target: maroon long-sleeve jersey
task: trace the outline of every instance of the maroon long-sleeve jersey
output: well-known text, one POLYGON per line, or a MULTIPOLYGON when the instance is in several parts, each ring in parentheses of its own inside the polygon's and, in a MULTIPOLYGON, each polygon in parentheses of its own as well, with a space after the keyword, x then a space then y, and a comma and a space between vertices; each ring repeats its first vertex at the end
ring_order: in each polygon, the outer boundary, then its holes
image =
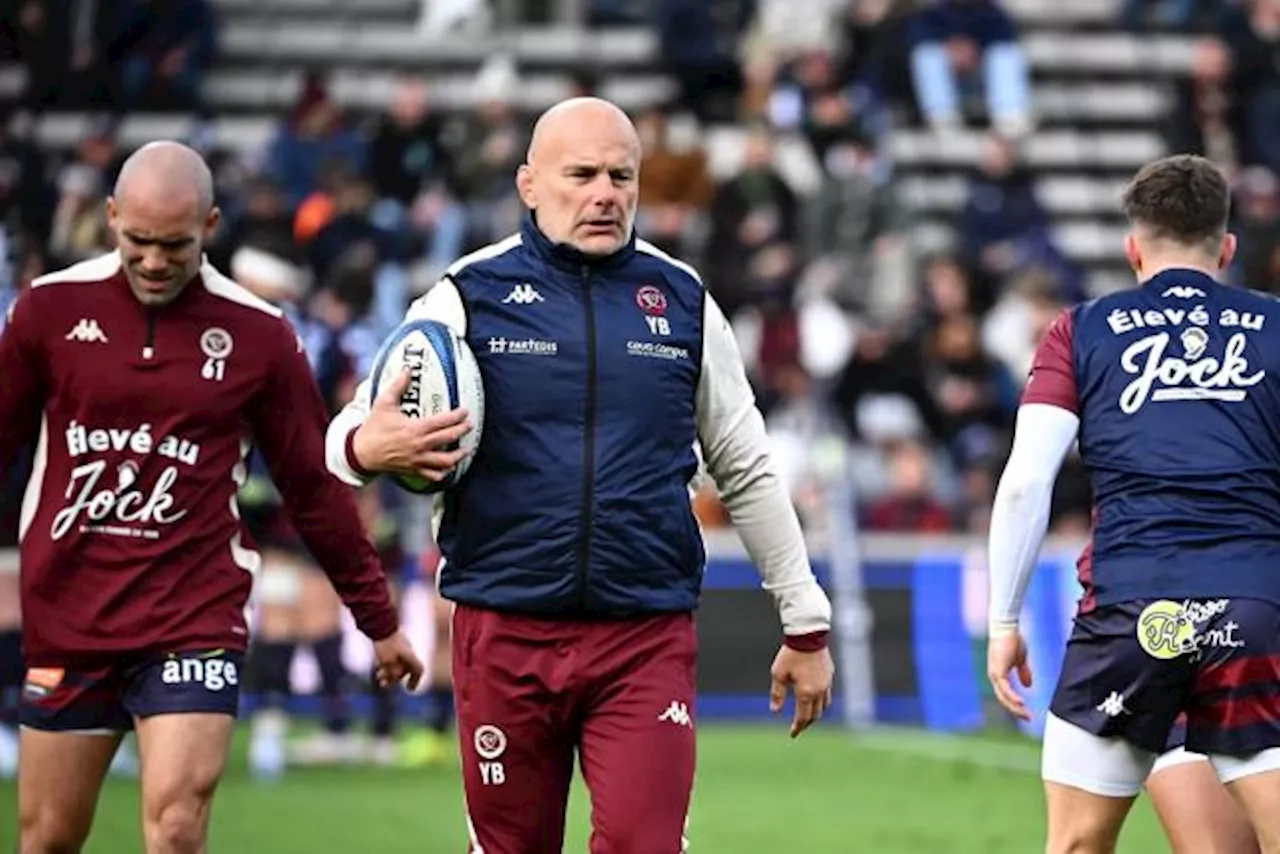
POLYGON ((366 634, 377 640, 394 633, 398 624, 379 559, 363 529, 351 490, 326 471, 323 445, 327 414, 298 337, 280 312, 206 265, 172 304, 147 308, 133 296, 116 253, 41 277, 17 300, 0 342, 0 472, 9 466, 25 443, 37 439, 35 465, 20 518, 23 637, 29 666, 50 666, 140 652, 209 648, 243 649, 247 646, 246 605, 260 559, 240 521, 236 498, 252 443, 260 447, 297 529, 366 634))

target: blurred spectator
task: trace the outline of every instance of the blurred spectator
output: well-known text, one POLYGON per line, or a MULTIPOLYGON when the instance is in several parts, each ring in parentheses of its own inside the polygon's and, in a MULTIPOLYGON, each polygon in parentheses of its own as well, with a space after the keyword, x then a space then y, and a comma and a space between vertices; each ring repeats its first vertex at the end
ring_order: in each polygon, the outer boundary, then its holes
POLYGON ((1197 13, 1207 5, 1212 7, 1220 4, 1221 0, 1211 0, 1207 3, 1202 0, 1122 0, 1120 20, 1125 28, 1132 31, 1143 31, 1151 24, 1183 30, 1191 28, 1196 20, 1197 13))
POLYGON ((733 316, 732 324, 740 345, 745 366, 763 412, 768 413, 782 390, 783 373, 799 362, 801 352, 799 316, 795 304, 796 259, 793 250, 785 244, 775 244, 753 255, 745 274, 747 304, 733 316))
POLYGON ((348 123, 341 107, 332 97, 321 75, 313 73, 308 75, 299 98, 268 149, 263 171, 280 185, 290 206, 298 206, 318 184, 322 167, 327 163, 336 162, 357 171, 364 171, 367 159, 366 141, 348 123))
POLYGON ((75 163, 64 168, 59 179, 59 200, 54 214, 48 248, 59 266, 65 266, 100 255, 111 247, 111 238, 108 231, 103 206, 107 194, 102 185, 101 174, 85 163, 75 163))
POLYGON ((379 121, 370 146, 371 175, 378 201, 372 213, 373 220, 393 236, 401 255, 426 257, 427 276, 432 282, 461 254, 466 237, 467 223, 465 208, 450 194, 449 183, 453 167, 450 153, 443 142, 444 126, 442 118, 431 112, 426 84, 417 77, 406 77, 399 81, 390 110, 379 121))
POLYGON ((353 389, 343 383, 369 376, 377 350, 383 338, 383 332, 377 328, 371 316, 376 286, 377 267, 367 253, 357 249, 339 260, 324 285, 310 298, 309 316, 331 334, 347 370, 339 374, 339 383, 328 393, 329 402, 335 409, 348 399, 353 389))
POLYGON ((103 49, 111 35, 114 18, 110 5, 99 0, 6 0, 0 6, 0 47, 7 56, 21 59, 28 77, 23 100, 28 107, 37 111, 52 107, 73 108, 95 102, 106 103, 111 95, 104 83, 107 70, 103 49))
POLYGON ((1241 163, 1246 165, 1263 164, 1275 172, 1280 172, 1280 147, 1275 143, 1280 136, 1280 70, 1275 61, 1280 46, 1280 0, 1252 0, 1241 10, 1227 12, 1222 32, 1228 57, 1204 56, 1198 71, 1208 80, 1225 79, 1227 101, 1235 107, 1231 120, 1241 163))
POLYGON ((986 115, 996 129, 1008 136, 1021 136, 1032 127, 1032 119, 1029 74, 1014 22, 994 0, 939 0, 936 4, 918 13, 912 23, 910 34, 912 72, 919 105, 926 121, 937 129, 962 125, 965 113, 963 96, 981 86, 986 115))
POLYGON ((844 0, 844 14, 839 18, 840 39, 835 58, 838 78, 852 85, 866 87, 874 103, 884 106, 893 105, 916 110, 908 46, 908 33, 912 17, 913 0, 844 0))
POLYGON ((979 312, 984 312, 998 298, 1001 286, 1011 272, 1031 266, 1040 266, 1054 275, 1065 298, 1074 302, 1085 297, 1083 272, 1060 251, 1052 235, 1049 218, 1037 200, 1032 173, 1018 162, 1013 144, 993 133, 988 138, 978 172, 972 179, 968 200, 959 223, 960 243, 964 259, 978 274, 976 302, 979 312))
POLYGON ((412 205, 421 193, 446 180, 450 167, 450 155, 441 142, 442 119, 431 112, 426 82, 416 77, 405 77, 398 82, 391 106, 385 115, 380 118, 369 148, 370 175, 379 198, 393 200, 406 208, 412 205))
POLYGON ((930 259, 924 266, 923 287, 920 309, 916 322, 926 330, 935 329, 942 321, 954 317, 961 317, 979 313, 980 309, 974 299, 973 288, 969 275, 964 266, 953 256, 941 255, 930 259))
POLYGON ((243 184, 237 206, 228 205, 223 210, 224 218, 215 243, 209 247, 209 255, 219 269, 232 269, 233 259, 240 248, 250 247, 267 253, 295 265, 302 259, 294 238, 293 216, 280 189, 269 177, 253 175, 243 184))
POLYGON ((454 117, 447 127, 444 136, 453 166, 451 186, 455 194, 467 206, 467 233, 465 250, 485 245, 517 230, 523 208, 514 188, 514 173, 525 158, 529 141, 529 126, 513 108, 509 98, 519 84, 519 73, 510 57, 500 55, 492 58, 480 68, 473 83, 475 108, 454 117))
POLYGON ((799 204, 794 192, 775 168, 773 139, 767 127, 757 124, 752 129, 747 139, 743 164, 738 173, 715 190, 710 213, 710 227, 703 266, 708 279, 708 286, 728 317, 733 318, 740 309, 752 301, 749 270, 757 253, 769 247, 794 245, 799 235, 799 204))
POLYGON ((874 434, 868 431, 868 412, 878 415, 888 412, 892 422, 914 435, 919 425, 931 427, 939 421, 924 380, 923 348, 893 334, 893 330, 868 324, 859 331, 852 355, 838 378, 832 393, 837 413, 845 423, 850 436, 866 441, 876 441, 879 430, 874 434), (883 405, 885 400, 893 401, 887 407, 883 405))
POLYGON ((679 88, 679 105, 695 114, 703 121, 732 119, 736 112, 736 102, 742 90, 742 77, 737 58, 739 44, 754 16, 756 0, 654 0, 652 13, 657 28, 661 55, 668 71, 676 77, 679 88))
POLYGON ((8 310, 21 292, 30 286, 31 281, 53 268, 41 245, 34 241, 26 240, 5 246, 6 254, 11 251, 16 260, 15 268, 0 280, 0 334, 7 320, 8 310))
POLYGON ((846 440, 841 424, 822 389, 800 362, 792 361, 780 364, 773 375, 777 399, 766 421, 774 461, 780 476, 799 513, 804 527, 812 529, 823 527, 825 509, 823 497, 824 482, 831 473, 823 468, 826 462, 823 451, 832 441, 842 446, 846 440))
POLYGON ((209 0, 112 0, 111 4, 117 16, 117 31, 109 47, 108 60, 118 73, 121 96, 117 104, 120 108, 150 110, 167 108, 196 109, 201 105, 201 90, 204 74, 216 56, 218 23, 209 0))
POLYGON ((1011 286, 983 321, 982 338, 984 349, 1003 363, 1010 375, 1022 386, 1029 374, 1035 349, 1048 327, 1065 306, 1055 281, 1042 271, 1033 268, 1016 277, 1011 286))
POLYGON ((935 498, 930 456, 923 446, 911 440, 893 444, 888 455, 888 493, 870 502, 864 523, 871 531, 911 533, 945 533, 951 531, 953 524, 951 515, 945 505, 935 498))
POLYGON ((375 198, 371 182, 362 174, 337 166, 329 183, 329 194, 332 204, 332 215, 306 245, 307 256, 316 280, 325 281, 341 256, 358 246, 378 263, 394 259, 394 245, 389 234, 372 223, 370 216, 375 198))
POLYGON ((47 166, 45 154, 32 143, 15 135, 10 129, 10 118, 6 111, 0 110, 0 227, 11 237, 30 235, 36 242, 43 242, 47 237, 57 192, 50 186, 46 173, 47 166))
POLYGON ((946 443, 950 451, 960 460, 981 452, 992 443, 995 434, 1011 425, 1017 402, 1019 388, 1005 368, 982 350, 979 326, 971 316, 953 315, 942 320, 925 343, 927 350, 924 384, 933 400, 936 413, 935 435, 946 443))
POLYGON ((400 247, 394 234, 376 223, 373 218, 375 197, 371 183, 364 175, 338 167, 333 173, 327 196, 331 207, 329 217, 304 247, 316 281, 326 283, 336 276, 349 284, 353 282, 351 268, 357 267, 371 278, 369 300, 350 298, 349 302, 360 306, 359 318, 372 311, 371 327, 378 336, 390 333, 401 321, 409 300, 409 287, 400 247))
POLYGON ((839 304, 855 307, 883 320, 902 316, 910 297, 909 247, 905 232, 908 220, 885 162, 875 153, 873 141, 855 124, 836 124, 825 129, 821 141, 823 178, 816 192, 804 203, 803 242, 806 258, 831 265, 839 281, 832 295, 839 304))
POLYGON ((686 255, 688 250, 685 241, 691 230, 694 220, 704 214, 714 192, 714 184, 709 173, 706 154, 699 146, 678 152, 669 145, 668 113, 662 107, 655 107, 640 114, 636 121, 642 152, 639 186, 638 227, 646 234, 646 238, 664 250, 678 257, 686 255))
POLYGON ((1237 178, 1233 229, 1239 238, 1239 249, 1235 264, 1236 277, 1240 284, 1251 289, 1280 293, 1280 181, 1267 167, 1255 166, 1244 170, 1237 178))

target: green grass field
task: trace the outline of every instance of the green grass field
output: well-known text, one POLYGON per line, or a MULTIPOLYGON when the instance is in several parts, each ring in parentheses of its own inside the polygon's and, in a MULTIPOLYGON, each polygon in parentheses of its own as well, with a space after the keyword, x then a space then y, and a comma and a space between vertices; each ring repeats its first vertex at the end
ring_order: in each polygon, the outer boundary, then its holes
MULTIPOLYGON (((782 725, 770 727, 706 726, 700 734, 699 771, 690 828, 692 854, 744 854, 782 852, 813 854, 1024 854, 1042 849, 1043 812, 1034 744, 1001 738, 935 736, 915 731, 879 731, 855 736, 830 725, 791 742, 782 725)), ((467 848, 457 767, 418 771, 353 768, 292 770, 284 782, 273 785, 256 784, 245 775, 241 742, 219 793, 213 820, 211 851, 251 854, 315 854, 319 852, 462 854, 467 848)), ((137 829, 138 799, 136 784, 111 781, 104 795, 87 854, 137 854, 142 850, 137 829)), ((1141 802, 1130 819, 1119 851, 1149 853, 1167 850, 1150 807, 1141 802)), ((566 853, 585 854, 589 813, 583 789, 574 789, 566 853)), ((16 796, 13 784, 0 784, 0 851, 14 851, 16 796)))

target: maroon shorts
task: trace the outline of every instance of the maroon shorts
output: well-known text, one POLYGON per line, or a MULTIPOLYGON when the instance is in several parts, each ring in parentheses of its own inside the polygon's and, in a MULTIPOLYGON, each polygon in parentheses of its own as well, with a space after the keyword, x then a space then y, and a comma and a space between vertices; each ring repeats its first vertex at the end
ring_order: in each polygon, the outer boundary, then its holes
POLYGON ((507 614, 458 605, 453 621, 453 670, 472 851, 487 854, 561 854, 566 808, 576 749, 592 801, 591 854, 676 854, 684 850, 684 830, 695 770, 696 631, 691 613, 606 621, 562 621, 507 614))

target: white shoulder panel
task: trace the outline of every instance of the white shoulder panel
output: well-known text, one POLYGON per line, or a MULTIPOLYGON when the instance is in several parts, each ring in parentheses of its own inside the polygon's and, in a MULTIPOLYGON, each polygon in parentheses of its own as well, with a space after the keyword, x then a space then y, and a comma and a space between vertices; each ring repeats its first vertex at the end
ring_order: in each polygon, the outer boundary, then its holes
POLYGON ((118 251, 106 254, 82 261, 69 267, 42 275, 33 280, 31 287, 39 287, 52 284, 82 284, 102 282, 116 274, 121 268, 121 259, 118 251))

